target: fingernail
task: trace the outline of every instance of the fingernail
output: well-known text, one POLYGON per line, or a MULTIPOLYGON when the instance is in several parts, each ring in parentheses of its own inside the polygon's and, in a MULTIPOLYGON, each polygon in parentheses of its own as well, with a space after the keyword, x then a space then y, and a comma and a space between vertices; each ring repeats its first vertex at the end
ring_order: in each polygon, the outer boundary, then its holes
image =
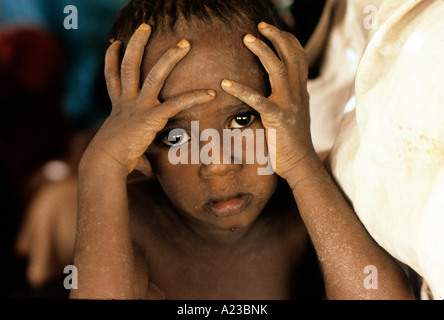
POLYGON ((228 88, 232 87, 233 84, 232 81, 225 79, 224 79, 221 84, 223 84, 221 85, 228 88))
POLYGON ((181 48, 188 48, 190 46, 189 42, 185 39, 182 40, 178 43, 177 44, 178 47, 181 48))
POLYGON ((244 37, 244 40, 245 42, 249 42, 250 43, 255 41, 256 39, 256 37, 252 36, 254 35, 248 34, 244 37))
POLYGON ((216 92, 213 90, 207 90, 207 92, 210 96, 215 97, 216 96, 216 92))
POLYGON ((265 22, 260 22, 258 26, 260 27, 258 28, 265 29, 269 27, 271 26, 267 23, 265 22))
POLYGON ((148 24, 144 23, 140 25, 138 29, 138 30, 142 30, 144 31, 150 29, 150 26, 148 24))

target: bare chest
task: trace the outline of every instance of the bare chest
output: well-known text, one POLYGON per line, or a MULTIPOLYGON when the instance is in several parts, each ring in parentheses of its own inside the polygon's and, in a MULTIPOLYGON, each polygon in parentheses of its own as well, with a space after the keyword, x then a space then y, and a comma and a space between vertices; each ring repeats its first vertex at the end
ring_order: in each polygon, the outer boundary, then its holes
POLYGON ((164 248, 151 253, 147 258, 147 262, 150 282, 155 284, 166 299, 223 299, 227 300, 238 299, 288 299, 292 298, 296 278, 306 254, 307 247, 301 234, 301 242, 292 244, 286 240, 274 239, 265 244, 249 244, 222 248, 190 247, 186 251, 181 248, 164 248))

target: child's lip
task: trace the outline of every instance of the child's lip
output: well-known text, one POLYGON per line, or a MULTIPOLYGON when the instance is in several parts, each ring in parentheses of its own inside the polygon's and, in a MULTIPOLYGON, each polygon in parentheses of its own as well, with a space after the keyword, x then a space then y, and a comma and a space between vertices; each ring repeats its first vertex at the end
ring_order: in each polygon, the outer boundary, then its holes
POLYGON ((229 200, 242 196, 243 194, 240 192, 230 190, 226 190, 228 191, 215 192, 211 195, 209 203, 214 202, 221 202, 229 200))
POLYGON ((205 205, 205 208, 212 214, 216 216, 222 217, 226 217, 234 215, 242 211, 246 207, 248 206, 251 200, 251 194, 245 194, 229 191, 231 192, 218 193, 213 195, 210 202, 205 205))

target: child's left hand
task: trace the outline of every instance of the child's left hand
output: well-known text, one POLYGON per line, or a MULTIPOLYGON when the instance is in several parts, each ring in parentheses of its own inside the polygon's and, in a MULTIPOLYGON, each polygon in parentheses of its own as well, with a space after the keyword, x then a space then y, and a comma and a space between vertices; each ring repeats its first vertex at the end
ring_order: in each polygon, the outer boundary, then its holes
MULTIPOLYGON (((221 82, 223 90, 247 104, 260 113, 262 122, 268 134, 270 129, 276 129, 276 146, 268 146, 269 153, 275 150, 276 154, 269 154, 274 171, 286 180, 290 177, 293 170, 302 159, 316 155, 314 149, 311 138, 310 129, 309 98, 307 88, 308 69, 304 50, 295 36, 287 32, 282 31, 275 27, 262 22, 258 26, 259 31, 272 42, 278 53, 279 59, 268 45, 251 35, 245 35, 244 43, 259 59, 268 73, 272 92, 268 99, 252 89, 241 84, 227 79, 221 82)), ((274 142, 268 140, 269 144, 274 142)))

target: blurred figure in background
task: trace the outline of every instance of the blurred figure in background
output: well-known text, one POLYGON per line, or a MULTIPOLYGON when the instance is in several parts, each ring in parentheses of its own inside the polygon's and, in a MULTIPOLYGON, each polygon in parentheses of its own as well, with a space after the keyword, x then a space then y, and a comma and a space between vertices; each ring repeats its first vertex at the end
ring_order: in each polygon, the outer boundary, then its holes
POLYGON ((1 195, 3 220, 1 234, 1 252, 3 257, 0 272, 5 275, 0 296, 51 297, 67 296, 68 291, 63 288, 63 282, 59 281, 52 286, 54 275, 63 276, 63 264, 70 260, 70 245, 74 235, 69 231, 75 229, 75 206, 76 196, 75 185, 77 162, 89 136, 89 129, 100 123, 109 110, 109 103, 103 79, 103 58, 107 43, 107 34, 118 10, 126 0, 65 1, 33 0, 1 0, 0 5, 0 104, 3 110, 0 128, 0 177, 3 191, 1 195), (63 9, 69 5, 74 5, 78 10, 78 29, 66 29, 63 22, 67 15, 63 9))
POLYGON ((2 190, 7 190, 10 195, 1 193, 4 206, 2 210, 3 219, 2 228, 2 255, 6 258, 2 264, 2 274, 7 275, 4 290, 11 290, 19 284, 25 285, 21 276, 23 262, 17 260, 12 250, 12 242, 15 235, 23 213, 32 197, 43 181, 39 176, 35 174, 38 170, 48 159, 61 157, 64 153, 68 134, 68 127, 64 122, 59 103, 60 87, 64 57, 61 47, 55 37, 40 29, 27 27, 2 30, 0 35, 0 104, 3 110, 0 128, 0 143, 2 179, 2 190))
POLYGON ((61 295, 66 294, 66 290, 62 291, 63 275, 62 271, 66 265, 72 264, 73 252, 75 240, 75 229, 77 214, 77 168, 82 154, 92 137, 92 131, 81 131, 72 135, 69 144, 69 149, 65 158, 50 161, 44 164, 38 172, 45 181, 35 193, 23 217, 22 222, 15 245, 15 251, 19 255, 27 258, 26 279, 33 288, 52 287, 61 295))

